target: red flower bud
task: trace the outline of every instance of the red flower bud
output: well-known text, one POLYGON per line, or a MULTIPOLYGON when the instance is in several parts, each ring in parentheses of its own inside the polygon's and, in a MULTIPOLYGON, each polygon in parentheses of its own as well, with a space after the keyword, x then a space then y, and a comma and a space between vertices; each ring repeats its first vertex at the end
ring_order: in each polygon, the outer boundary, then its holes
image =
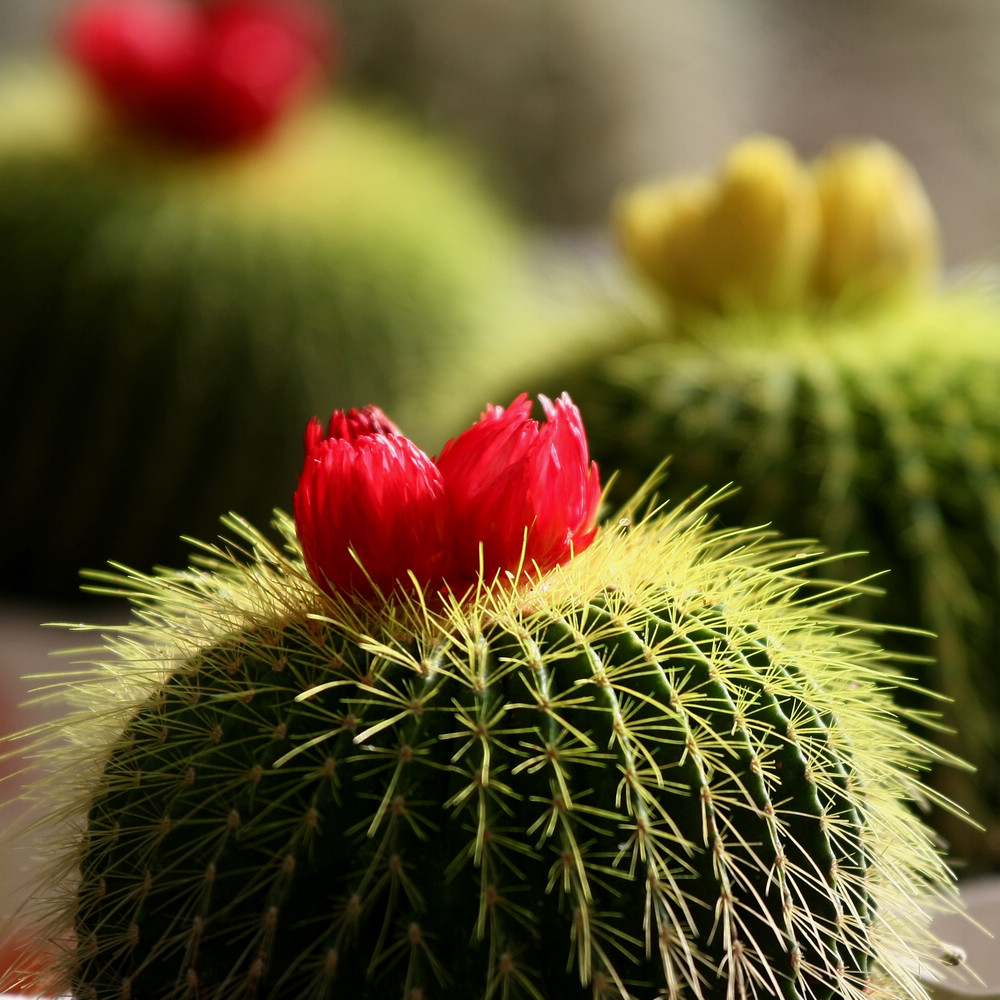
POLYGON ((413 589, 412 574, 420 588, 440 586, 450 555, 450 508, 441 475, 429 457, 401 434, 377 407, 334 413, 325 436, 319 422, 313 418, 305 433, 306 459, 294 500, 296 526, 308 572, 323 589, 366 601, 402 588, 413 589))
POLYGON ((548 422, 542 425, 530 418, 531 402, 523 394, 507 409, 490 406, 479 422, 446 445, 436 463, 414 445, 376 407, 333 413, 326 434, 314 418, 306 430, 306 461, 295 497, 296 524, 309 574, 326 591, 364 600, 415 586, 428 595, 446 586, 460 596, 477 581, 481 566, 485 583, 518 581, 524 576, 544 573, 587 547, 596 535, 595 519, 601 491, 597 467, 591 461, 579 411, 565 394, 554 403, 541 397, 548 422))
POLYGON ((548 422, 541 425, 531 418, 531 402, 524 393, 507 408, 489 406, 478 423, 445 446, 436 462, 446 483, 455 518, 455 572, 458 578, 471 579, 479 572, 481 547, 483 577, 490 582, 496 574, 543 573, 588 547, 596 533, 595 522, 601 491, 597 465, 591 462, 580 412, 565 393, 555 403, 540 397, 548 422))
POLYGON ((263 137, 304 94, 317 85, 334 54, 334 33, 326 15, 316 3, 305 0, 215 0, 199 6, 188 0, 85 0, 63 25, 63 45, 69 56, 87 73, 100 94, 120 117, 138 129, 199 149, 227 148, 263 137))

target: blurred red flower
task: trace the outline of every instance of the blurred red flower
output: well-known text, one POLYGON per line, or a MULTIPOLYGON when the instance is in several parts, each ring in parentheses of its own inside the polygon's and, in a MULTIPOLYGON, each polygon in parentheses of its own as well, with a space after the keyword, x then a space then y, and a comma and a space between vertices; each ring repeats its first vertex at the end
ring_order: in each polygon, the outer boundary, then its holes
POLYGON ((580 413, 565 394, 554 403, 542 397, 547 423, 540 424, 531 418, 531 402, 522 394, 506 409, 491 405, 477 423, 446 445, 436 463, 403 436, 378 408, 334 412, 325 434, 315 418, 306 430, 306 460, 295 497, 295 520, 307 567, 314 580, 324 589, 369 601, 376 595, 415 586, 428 595, 446 586, 460 596, 481 576, 488 585, 542 574, 586 548, 594 538, 601 490, 597 466, 591 462, 580 413))
POLYGON ((113 111, 135 128, 192 148, 209 150, 241 145, 263 137, 307 93, 317 86, 334 56, 335 43, 329 16, 317 3, 306 0, 215 0, 199 5, 187 0, 87 0, 72 10, 62 26, 62 45, 69 56, 86 74, 113 111))

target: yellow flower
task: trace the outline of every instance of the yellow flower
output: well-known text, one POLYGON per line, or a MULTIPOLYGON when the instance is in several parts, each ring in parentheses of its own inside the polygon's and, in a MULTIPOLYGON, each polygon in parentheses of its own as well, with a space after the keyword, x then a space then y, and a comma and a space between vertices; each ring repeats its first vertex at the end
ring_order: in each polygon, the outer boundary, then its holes
POLYGON ((638 269, 675 300, 722 311, 785 308, 800 305, 807 292, 819 235, 819 210, 812 179, 789 145, 772 137, 753 137, 732 148, 716 178, 693 177, 642 188, 624 196, 616 207, 616 227, 625 250, 638 269))
POLYGON ((813 170, 822 218, 822 232, 814 278, 815 294, 822 299, 851 301, 923 285, 935 274, 939 263, 939 235, 935 215, 922 185, 912 166, 894 149, 881 141, 840 144, 815 163, 813 170))
POLYGON ((914 170, 898 152, 882 142, 841 144, 809 166, 803 163, 787 143, 772 137, 756 135, 734 146, 715 175, 684 176, 625 193, 615 206, 614 221, 620 243, 632 264, 679 308, 695 307, 725 314, 803 309, 831 305, 854 305, 925 285, 938 267, 938 233, 934 213, 914 170))

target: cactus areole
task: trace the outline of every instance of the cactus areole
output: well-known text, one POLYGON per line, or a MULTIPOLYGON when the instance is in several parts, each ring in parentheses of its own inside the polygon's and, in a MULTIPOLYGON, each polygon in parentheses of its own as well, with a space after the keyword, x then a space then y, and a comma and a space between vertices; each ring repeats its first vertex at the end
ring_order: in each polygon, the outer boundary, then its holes
POLYGON ((131 595, 136 621, 106 646, 94 680, 71 685, 85 705, 65 770, 86 826, 59 869, 77 871, 49 934, 65 941, 63 987, 79 1000, 366 998, 370 1000, 779 997, 788 999, 925 996, 914 971, 937 947, 927 927, 931 906, 955 907, 954 889, 929 835, 908 806, 922 794, 918 773, 937 753, 902 726, 885 685, 884 652, 833 615, 845 592, 803 600, 798 549, 759 532, 715 532, 702 505, 686 505, 594 529, 599 487, 576 409, 565 397, 546 406, 548 423, 531 421, 527 399, 493 409, 433 461, 410 444, 378 411, 334 415, 327 434, 313 427, 293 522, 278 514, 281 548, 235 517, 225 519, 231 542, 207 547, 188 571, 104 574, 107 590, 131 595), (464 540, 469 517, 480 534, 479 571, 470 582, 464 540), (79 741, 97 772, 81 792, 79 741))

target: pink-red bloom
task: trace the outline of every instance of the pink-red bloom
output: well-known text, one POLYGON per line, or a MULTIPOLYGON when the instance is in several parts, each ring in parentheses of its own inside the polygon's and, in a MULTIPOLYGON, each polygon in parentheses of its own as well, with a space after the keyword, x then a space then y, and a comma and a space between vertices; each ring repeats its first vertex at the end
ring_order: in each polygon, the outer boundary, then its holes
POLYGON ((509 583, 544 573, 586 548, 594 538, 601 490, 597 467, 590 460, 580 413, 565 394, 554 403, 542 397, 547 422, 540 424, 531 418, 531 402, 522 394, 507 408, 490 406, 477 423, 447 444, 435 462, 404 437, 377 407, 334 413, 325 433, 315 418, 306 430, 306 461, 295 498, 296 524, 309 574, 326 590, 365 600, 403 588, 433 593, 447 587, 460 596, 481 576, 486 584, 509 583))
POLYGON ((111 109, 135 128, 185 146, 209 150, 244 144, 265 136, 282 116, 320 81, 334 53, 334 34, 328 17, 315 2, 304 0, 207 0, 199 5, 190 0, 84 0, 63 23, 62 40, 66 53, 84 71, 111 109))
POLYGON ((334 413, 325 434, 318 420, 311 420, 305 434, 306 459, 294 499, 295 519, 306 565, 312 578, 324 589, 366 600, 388 595, 400 587, 411 588, 414 577, 418 586, 439 586, 450 557, 450 509, 441 474, 429 457, 399 432, 377 407, 334 413))
POLYGON ((531 418, 532 403, 524 393, 507 408, 488 406, 480 421, 446 445, 436 463, 446 481, 454 512, 455 573, 462 579, 474 578, 481 567, 487 581, 499 573, 540 573, 569 560, 573 553, 587 548, 596 533, 595 521, 601 490, 596 464, 591 463, 580 412, 565 393, 554 403, 541 396, 547 423, 541 425, 531 418))

